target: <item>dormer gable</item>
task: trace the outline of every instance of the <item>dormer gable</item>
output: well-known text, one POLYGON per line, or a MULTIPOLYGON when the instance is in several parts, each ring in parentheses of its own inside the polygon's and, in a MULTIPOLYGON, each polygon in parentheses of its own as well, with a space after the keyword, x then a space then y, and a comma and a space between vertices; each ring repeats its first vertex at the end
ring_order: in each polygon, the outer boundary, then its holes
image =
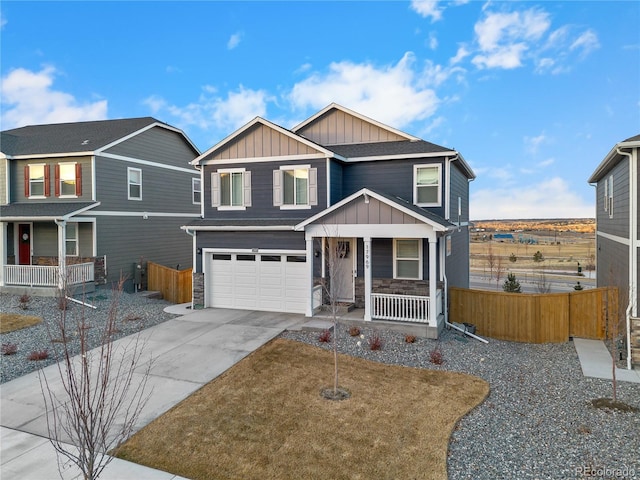
POLYGON ((400 141, 418 141, 418 138, 374 120, 340 105, 332 103, 311 117, 294 127, 291 131, 321 145, 337 145, 400 141))

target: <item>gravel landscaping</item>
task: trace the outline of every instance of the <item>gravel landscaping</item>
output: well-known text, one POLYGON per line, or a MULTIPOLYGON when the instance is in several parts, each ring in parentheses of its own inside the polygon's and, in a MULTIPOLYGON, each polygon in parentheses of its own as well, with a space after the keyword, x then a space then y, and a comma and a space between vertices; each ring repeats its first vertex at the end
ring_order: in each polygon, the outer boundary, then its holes
MULTIPOLYGON (((449 479, 571 479, 587 477, 604 478, 640 478, 640 413, 623 413, 596 409, 589 404, 593 399, 612 396, 611 381, 583 377, 574 344, 523 344, 489 339, 489 345, 463 337, 453 331, 446 331, 439 341, 418 338, 414 344, 406 343, 404 335, 388 331, 361 328, 364 338, 350 336, 346 326, 338 326, 338 347, 340 352, 385 363, 414 367, 465 372, 482 378, 489 382, 492 391, 486 401, 462 419, 451 439, 448 463, 449 479), (383 340, 382 350, 370 351, 369 340, 376 331, 383 340), (435 365, 430 361, 431 353, 437 346, 441 349, 443 365, 435 365)), ((618 399, 632 406, 640 408, 640 384, 618 382, 618 399)), ((331 349, 331 344, 318 342, 318 333, 304 332, 285 332, 281 336, 331 349)))
MULTIPOLYGON (((38 325, 0 335, 2 345, 13 344, 17 347, 17 353, 10 355, 0 355, 1 371, 0 384, 34 371, 41 367, 55 363, 54 349, 48 333, 47 324, 55 331, 54 326, 56 319, 60 318, 60 311, 57 298, 45 297, 30 297, 27 310, 20 307, 19 296, 0 294, 0 314, 16 314, 40 317, 45 320, 38 325), (26 358, 33 352, 47 350, 50 356, 45 360, 31 361, 26 358)), ((114 335, 114 340, 163 322, 177 316, 163 311, 170 303, 162 300, 150 299, 137 295, 122 293, 119 303, 117 318, 118 331, 114 335)), ((67 318, 72 319, 85 312, 88 323, 91 327, 88 334, 91 349, 98 346, 102 329, 97 327, 104 324, 108 315, 112 297, 112 290, 104 288, 86 296, 85 302, 98 307, 94 310, 72 302, 68 303, 67 318)), ((74 353, 79 351, 78 342, 72 339, 69 344, 74 353)))
MULTIPOLYGON (((439 341, 417 338, 415 343, 407 343, 403 334, 380 329, 361 328, 363 337, 349 335, 347 325, 338 325, 338 347, 340 352, 379 362, 412 367, 465 372, 485 379, 491 386, 490 396, 483 403, 462 419, 451 439, 448 463, 449 479, 507 479, 640 478, 640 413, 626 413, 597 409, 591 406, 591 400, 612 395, 611 381, 583 377, 574 344, 522 344, 489 339, 488 345, 446 330, 439 341), (368 341, 378 334, 382 342, 381 350, 371 351, 368 341), (436 365, 430 361, 432 353, 437 346, 440 350, 444 364, 436 365)), ((0 335, 3 344, 17 344, 17 354, 1 356, 2 383, 54 362, 53 358, 41 361, 28 361, 27 356, 33 351, 51 347, 45 324, 0 335)), ((119 338, 175 317, 162 311, 169 303, 122 293, 119 314, 119 338)), ((17 296, 0 295, 0 312, 40 316, 50 323, 59 313, 56 298, 32 297, 27 310, 21 310, 17 296)), ((110 305, 111 291, 100 290, 86 299, 99 307, 90 314, 92 325, 104 322, 110 305)), ((618 382, 618 399, 640 409, 640 384, 618 382)), ((332 344, 318 342, 318 332, 287 331, 280 336, 330 349, 332 344)), ((80 314, 82 306, 71 304, 69 314, 80 314)), ((98 336, 89 335, 97 346, 98 336)))

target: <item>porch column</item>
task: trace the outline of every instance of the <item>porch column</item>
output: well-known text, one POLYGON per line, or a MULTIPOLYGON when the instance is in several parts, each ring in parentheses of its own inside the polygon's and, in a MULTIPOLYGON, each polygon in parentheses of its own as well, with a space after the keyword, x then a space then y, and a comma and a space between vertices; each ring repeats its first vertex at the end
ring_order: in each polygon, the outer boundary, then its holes
POLYGON ((436 239, 428 239, 429 251, 429 325, 432 326, 437 327, 437 307, 436 303, 437 289, 437 281, 436 270, 437 258, 436 239))
POLYGON ((54 220, 58 228, 58 269, 59 273, 58 278, 58 288, 62 291, 65 287, 67 279, 66 258, 66 220, 60 220, 62 221, 54 220))
POLYGON ((313 315, 314 277, 313 274, 314 259, 313 244, 313 237, 309 236, 305 236, 306 244, 306 253, 308 272, 308 290, 306 310, 306 317, 312 317, 313 315))
POLYGON ((364 316, 364 321, 372 321, 371 312, 372 277, 371 258, 371 237, 363 237, 364 249, 364 303, 365 307, 364 316))
POLYGON ((0 287, 5 285, 4 271, 5 272, 4 268, 7 263, 7 222, 0 222, 0 233, 1 237, 0 242, 0 287))

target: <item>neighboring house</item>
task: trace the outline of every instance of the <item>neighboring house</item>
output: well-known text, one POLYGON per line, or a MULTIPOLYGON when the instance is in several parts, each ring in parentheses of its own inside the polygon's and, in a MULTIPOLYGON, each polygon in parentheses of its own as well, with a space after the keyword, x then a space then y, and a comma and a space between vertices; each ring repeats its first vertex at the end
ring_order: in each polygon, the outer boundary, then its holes
POLYGON ((193 163, 201 169, 203 190, 202 218, 183 227, 193 236, 194 262, 194 306, 297 312, 311 317, 323 303, 322 280, 332 282, 334 299, 364 309, 364 319, 405 321, 423 325, 425 334, 436 337, 444 322, 447 285, 469 287, 469 182, 476 177, 458 151, 429 143, 333 103, 289 131, 259 116, 195 159, 193 163), (327 244, 340 249, 341 278, 328 279, 327 244))
POLYGON ((27 287, 44 287, 39 292, 55 290, 63 280, 68 284, 85 284, 85 289, 95 284, 117 282, 122 274, 130 277, 124 287, 130 291, 134 285, 134 264, 148 260, 175 268, 178 263, 184 268, 192 266, 190 243, 180 228, 189 218, 200 216, 200 174, 190 163, 200 152, 182 131, 150 117, 128 119, 27 126, 1 132, 0 157, 0 287, 3 291, 24 292, 27 287))
POLYGON ((615 145, 596 169, 588 181, 596 186, 597 198, 596 204, 597 282, 598 286, 617 286, 619 290, 621 315, 625 317, 624 325, 627 342, 627 367, 640 366, 640 310, 639 306, 640 248, 639 194, 640 174, 638 163, 640 144, 640 135, 636 135, 615 145))

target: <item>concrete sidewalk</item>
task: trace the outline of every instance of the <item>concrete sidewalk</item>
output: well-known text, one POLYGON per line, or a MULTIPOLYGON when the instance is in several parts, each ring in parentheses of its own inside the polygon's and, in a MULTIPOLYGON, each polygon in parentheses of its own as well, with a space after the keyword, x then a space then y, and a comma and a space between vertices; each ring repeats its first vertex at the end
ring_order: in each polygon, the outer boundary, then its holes
MULTIPOLYGON (((145 341, 145 363, 153 358, 152 367, 147 386, 153 391, 135 426, 135 432, 143 427, 286 329, 300 328, 307 320, 303 315, 220 309, 205 309, 175 318, 141 332, 139 337, 145 341)), ((0 392, 1 409, 0 414, 0 475, 3 480, 37 480, 59 477, 55 451, 49 441, 44 402, 37 371, 1 385, 0 392)), ((105 480, 127 479, 131 478, 167 480, 180 478, 173 475, 114 458, 101 477, 105 480)), ((56 364, 43 369, 52 389, 63 396, 56 364)), ((64 479, 80 478, 78 470, 70 466, 65 471, 64 479)), ((115 348, 124 348, 132 337, 127 337, 114 342, 115 348)), ((142 379, 145 366, 140 364, 134 375, 142 379)))
MULTIPOLYGON (((573 342, 578 355, 583 373, 585 377, 591 377, 612 380, 612 358, 603 341, 599 340, 594 340, 574 338, 573 342)), ((621 369, 616 367, 616 379, 619 381, 624 381, 636 383, 640 383, 640 371, 634 370, 621 369)))

